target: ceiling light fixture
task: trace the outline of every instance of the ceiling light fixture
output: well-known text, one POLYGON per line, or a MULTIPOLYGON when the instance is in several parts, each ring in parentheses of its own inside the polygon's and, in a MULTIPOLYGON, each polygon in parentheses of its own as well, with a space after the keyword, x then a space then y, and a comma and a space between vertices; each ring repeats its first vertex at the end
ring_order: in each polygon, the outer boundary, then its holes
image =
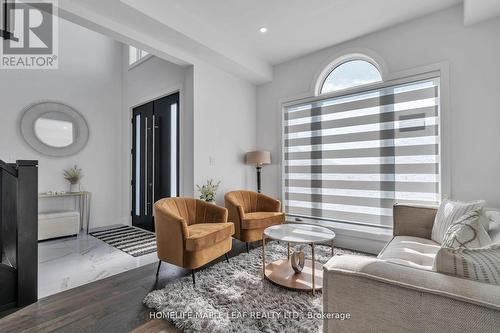
POLYGON ((260 33, 265 33, 269 30, 265 27, 260 27, 259 30, 260 33))

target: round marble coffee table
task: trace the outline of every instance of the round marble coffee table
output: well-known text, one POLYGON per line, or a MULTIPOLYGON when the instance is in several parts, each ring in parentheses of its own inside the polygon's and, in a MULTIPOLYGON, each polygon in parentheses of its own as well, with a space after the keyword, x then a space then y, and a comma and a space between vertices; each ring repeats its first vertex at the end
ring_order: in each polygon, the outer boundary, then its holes
POLYGON ((262 243, 263 273, 263 277, 274 283, 291 289, 312 291, 313 296, 316 290, 321 290, 323 282, 322 275, 322 264, 315 260, 315 244, 320 243, 331 242, 332 250, 332 257, 334 249, 333 242, 336 233, 326 228, 312 225, 302 224, 282 224, 269 227, 264 230, 262 243), (306 258, 301 272, 296 272, 292 266, 290 252, 290 243, 301 244, 309 244, 312 248, 312 260, 306 258), (280 259, 266 265, 266 239, 271 239, 286 242, 288 243, 288 254, 287 259, 280 259))

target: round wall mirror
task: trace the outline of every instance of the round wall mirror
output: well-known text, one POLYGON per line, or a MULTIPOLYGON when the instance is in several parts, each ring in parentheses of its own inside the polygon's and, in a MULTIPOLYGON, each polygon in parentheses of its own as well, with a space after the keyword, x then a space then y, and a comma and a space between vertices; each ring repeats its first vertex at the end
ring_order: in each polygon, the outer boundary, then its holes
POLYGON ((46 155, 60 157, 69 156, 77 153, 83 149, 88 140, 89 130, 86 122, 82 115, 72 108, 64 104, 56 102, 43 102, 29 106, 23 114, 20 125, 21 133, 26 142, 34 149, 39 152, 46 155))

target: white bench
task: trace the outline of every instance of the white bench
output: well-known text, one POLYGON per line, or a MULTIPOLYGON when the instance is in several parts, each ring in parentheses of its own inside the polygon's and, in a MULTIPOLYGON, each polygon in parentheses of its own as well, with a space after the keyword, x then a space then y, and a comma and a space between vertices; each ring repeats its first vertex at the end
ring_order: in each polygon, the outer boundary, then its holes
POLYGON ((80 216, 79 212, 73 211, 68 211, 64 212, 58 212, 38 213, 38 240, 44 240, 61 237, 77 235, 80 230, 80 216))

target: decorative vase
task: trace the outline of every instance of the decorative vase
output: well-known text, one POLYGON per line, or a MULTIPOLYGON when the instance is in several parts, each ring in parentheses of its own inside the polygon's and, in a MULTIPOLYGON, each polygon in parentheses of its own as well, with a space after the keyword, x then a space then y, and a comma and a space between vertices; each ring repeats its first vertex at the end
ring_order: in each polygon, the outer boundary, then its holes
POLYGON ((73 193, 80 192, 80 183, 70 183, 70 187, 69 192, 73 193))
POLYGON ((301 273, 304 267, 305 261, 305 255, 303 251, 296 251, 294 252, 293 252, 290 258, 290 263, 292 267, 296 274, 301 273))

